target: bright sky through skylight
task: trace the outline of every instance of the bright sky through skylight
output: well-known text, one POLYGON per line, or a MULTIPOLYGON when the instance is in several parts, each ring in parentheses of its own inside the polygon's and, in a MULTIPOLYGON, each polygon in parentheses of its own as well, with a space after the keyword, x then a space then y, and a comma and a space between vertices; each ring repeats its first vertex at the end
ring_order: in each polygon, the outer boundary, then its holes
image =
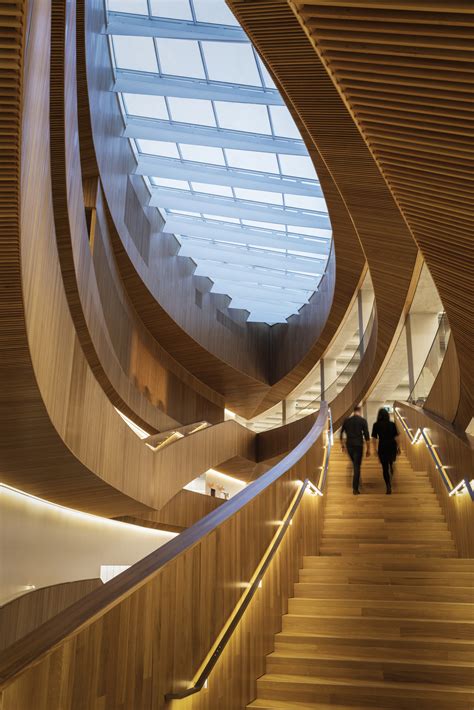
POLYGON ((142 175, 150 191, 150 205, 158 208, 166 221, 165 230, 175 234, 181 245, 180 254, 190 256, 197 264, 196 274, 208 276, 214 281, 213 291, 231 296, 231 306, 249 310, 249 321, 282 322, 307 302, 324 272, 331 245, 331 226, 319 181, 300 134, 271 77, 224 0, 107 0, 111 54, 115 69, 115 90, 122 98, 126 135, 131 142, 137 158, 137 173, 142 175))

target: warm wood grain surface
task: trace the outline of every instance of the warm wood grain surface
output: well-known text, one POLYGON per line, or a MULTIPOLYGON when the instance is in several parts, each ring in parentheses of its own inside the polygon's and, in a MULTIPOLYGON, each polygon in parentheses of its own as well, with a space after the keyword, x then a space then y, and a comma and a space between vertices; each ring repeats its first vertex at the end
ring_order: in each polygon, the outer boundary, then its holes
POLYGON ((417 269, 417 247, 412 235, 386 182, 365 141, 314 47, 286 0, 264 0, 258 3, 248 3, 242 0, 229 0, 229 5, 263 57, 312 139, 346 206, 356 230, 369 267, 374 289, 377 312, 377 342, 372 364, 363 387, 358 394, 359 399, 368 391, 388 355, 405 316, 417 269))
MULTIPOLYGON (((455 541, 460 557, 474 557, 474 543, 472 532, 474 521, 474 504, 467 494, 450 497, 440 475, 428 450, 423 442, 412 445, 404 431, 401 436, 407 456, 415 470, 427 471, 431 482, 441 506, 449 528, 455 541)), ((474 468, 474 452, 470 439, 462 432, 456 430, 450 425, 418 407, 405 403, 397 402, 396 405, 414 434, 418 428, 426 427, 443 464, 447 466, 450 479, 454 485, 464 478, 472 480, 474 468)))
MULTIPOLYGON (((44 688, 43 694, 36 693, 36 707, 40 710, 57 706, 74 707, 81 702, 88 708, 99 707, 102 702, 111 707, 164 707, 164 693, 180 688, 189 683, 241 593, 242 585, 248 581, 275 532, 275 522, 281 519, 295 493, 295 480, 312 477, 323 457, 323 436, 327 423, 327 408, 324 404, 316 422, 301 443, 278 464, 223 505, 177 537, 68 609, 5 651, 0 662, 0 673, 4 686, 2 696, 3 710, 27 704, 35 689, 44 688), (85 677, 89 678, 86 686, 80 681, 85 677)), ((249 669, 247 656, 239 655, 243 670, 253 684, 261 666, 261 657, 257 653, 249 669)), ((317 543, 317 511, 312 507, 312 522, 307 529, 308 538, 298 536, 300 542, 314 547, 317 543)), ((250 700, 249 690, 234 671, 232 687, 241 687, 238 702, 250 700)), ((286 560, 294 570, 303 547, 297 547, 286 560)), ((278 609, 283 607, 288 588, 284 585, 274 601, 278 609)), ((262 620, 274 617, 274 608, 268 607, 262 620)), ((230 682, 231 674, 228 669, 223 675, 225 684, 230 682)), ((233 655, 227 663, 236 663, 233 655)))
POLYGON ((474 285, 472 266, 474 259, 474 205, 472 180, 474 129, 471 110, 474 93, 472 71, 474 39, 473 8, 471 2, 412 2, 403 4, 320 0, 295 0, 292 4, 320 57, 341 93, 399 205, 434 279, 450 322, 459 361, 462 390, 456 421, 464 429, 473 413, 474 285))
POLYGON ((0 650, 5 649, 75 602, 88 594, 92 591, 102 586, 102 581, 97 578, 54 585, 32 591, 0 607, 0 650))

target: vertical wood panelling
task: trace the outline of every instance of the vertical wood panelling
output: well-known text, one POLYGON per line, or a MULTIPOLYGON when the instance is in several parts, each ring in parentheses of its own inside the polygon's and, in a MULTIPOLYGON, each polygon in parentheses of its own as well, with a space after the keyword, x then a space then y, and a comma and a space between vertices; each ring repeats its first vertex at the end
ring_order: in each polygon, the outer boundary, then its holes
MULTIPOLYGON (((49 710, 53 707, 116 708, 164 708, 164 694, 188 685, 238 600, 270 542, 295 493, 297 479, 313 478, 323 458, 323 433, 326 427, 327 411, 325 407, 309 434, 288 457, 260 479, 191 528, 45 624, 40 628, 5 651, 0 661, 0 672, 4 685, 2 689, 2 710, 26 707, 35 687, 46 690, 35 697, 35 710, 49 710)), ((237 709, 250 700, 264 660, 261 652, 268 649, 303 553, 317 550, 319 496, 309 496, 301 511, 309 515, 290 538, 269 579, 266 603, 260 605, 258 597, 249 620, 254 624, 253 633, 239 632, 221 660, 213 681, 217 697, 226 698, 224 707, 237 709)))
MULTIPOLYGON (((449 528, 455 541, 460 557, 474 557, 474 539, 472 533, 474 522, 474 503, 468 494, 449 496, 447 490, 428 450, 423 441, 412 445, 403 430, 401 437, 408 458, 416 471, 427 471, 445 516, 449 528)), ((448 474, 454 485, 464 478, 471 480, 474 472, 474 453, 468 436, 431 416, 422 409, 409 404, 396 402, 396 405, 414 434, 418 428, 427 428, 431 439, 437 447, 437 451, 443 464, 448 466, 448 474)))

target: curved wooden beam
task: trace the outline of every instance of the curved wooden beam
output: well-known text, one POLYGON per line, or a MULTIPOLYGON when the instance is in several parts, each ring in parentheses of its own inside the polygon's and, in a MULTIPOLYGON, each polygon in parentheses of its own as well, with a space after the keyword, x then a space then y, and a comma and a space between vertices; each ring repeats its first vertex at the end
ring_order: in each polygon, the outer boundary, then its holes
POLYGON ((393 344, 408 307, 417 257, 417 248, 410 231, 364 139, 309 38, 286 0, 263 0, 258 3, 248 3, 243 0, 228 0, 228 3, 278 81, 283 87, 293 107, 311 137, 347 208, 358 234, 369 268, 373 284, 377 311, 377 344, 371 369, 367 377, 367 383, 357 399, 366 392, 379 373, 393 344))
POLYGON ((294 0, 291 4, 305 28, 318 55, 332 77, 368 145, 387 182, 431 272, 450 322, 460 369, 461 399, 453 420, 461 428, 465 428, 474 412, 472 354, 474 350, 474 282, 472 277, 474 218, 472 195, 472 165, 474 134, 470 112, 474 95, 470 61, 474 35, 470 3, 415 1, 394 11, 387 2, 376 6, 370 1, 331 3, 320 0, 294 0))

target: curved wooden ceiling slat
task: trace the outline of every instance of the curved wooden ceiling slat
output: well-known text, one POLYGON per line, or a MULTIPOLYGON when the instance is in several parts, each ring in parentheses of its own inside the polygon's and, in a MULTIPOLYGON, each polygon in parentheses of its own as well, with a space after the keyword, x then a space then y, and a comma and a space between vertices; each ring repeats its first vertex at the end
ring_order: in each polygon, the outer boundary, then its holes
POLYGON ((474 289, 472 266, 474 259, 474 199, 473 180, 474 122, 474 5, 470 2, 414 0, 410 2, 370 1, 295 0, 292 4, 322 60, 345 99, 387 182, 390 187, 434 278, 450 322, 461 372, 461 399, 455 422, 465 428, 473 413, 474 289))
POLYGON ((286 0, 263 0, 257 3, 249 3, 244 0, 228 0, 229 5, 282 86, 292 105, 315 144, 351 216, 368 263, 374 288, 377 311, 377 345, 371 370, 358 398, 367 391, 389 352, 407 306, 417 257, 417 248, 409 229, 372 155, 332 80, 299 22, 286 0))

